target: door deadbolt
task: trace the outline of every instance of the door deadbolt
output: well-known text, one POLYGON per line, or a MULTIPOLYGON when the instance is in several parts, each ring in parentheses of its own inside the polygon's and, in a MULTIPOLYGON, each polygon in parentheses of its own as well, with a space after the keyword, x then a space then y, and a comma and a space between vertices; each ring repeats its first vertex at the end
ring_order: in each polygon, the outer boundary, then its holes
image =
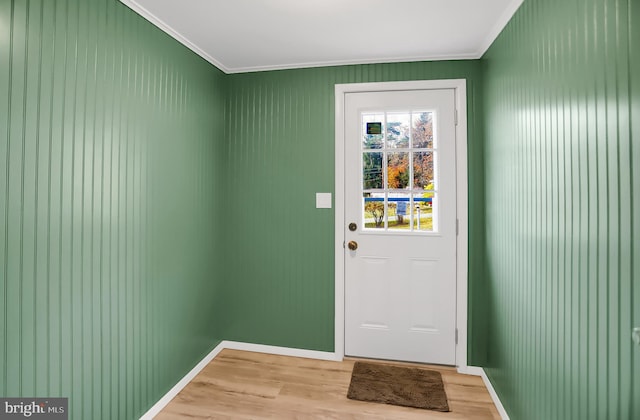
POLYGON ((352 222, 348 225, 349 230, 352 231, 356 231, 357 229, 357 224, 352 222))
POLYGON ((348 244, 348 248, 353 251, 355 251, 358 247, 358 246, 357 242, 353 241, 349 241, 348 244))

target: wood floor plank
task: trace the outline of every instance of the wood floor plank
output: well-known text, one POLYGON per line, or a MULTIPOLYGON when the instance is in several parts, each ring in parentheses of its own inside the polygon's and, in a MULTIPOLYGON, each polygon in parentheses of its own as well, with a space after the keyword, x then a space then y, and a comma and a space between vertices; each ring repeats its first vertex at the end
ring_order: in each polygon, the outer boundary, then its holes
MULTIPOLYGON (((156 418, 160 420, 181 419, 368 419, 376 420, 389 419, 457 420, 470 419, 500 419, 499 415, 480 377, 458 374, 454 368, 439 366, 427 366, 441 373, 452 412, 447 413, 381 404, 350 400, 346 396, 355 359, 347 359, 341 362, 333 362, 225 349, 213 360, 174 398, 156 418)), ((392 362, 392 364, 424 367, 425 365, 392 362)))

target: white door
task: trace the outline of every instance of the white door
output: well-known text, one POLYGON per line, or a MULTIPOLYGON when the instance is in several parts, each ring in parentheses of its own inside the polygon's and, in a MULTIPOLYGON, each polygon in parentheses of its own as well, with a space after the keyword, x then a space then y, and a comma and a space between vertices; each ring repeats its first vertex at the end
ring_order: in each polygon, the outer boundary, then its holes
POLYGON ((345 354, 351 356, 455 365, 456 291, 456 215, 455 102, 453 89, 347 93, 345 101, 345 354))

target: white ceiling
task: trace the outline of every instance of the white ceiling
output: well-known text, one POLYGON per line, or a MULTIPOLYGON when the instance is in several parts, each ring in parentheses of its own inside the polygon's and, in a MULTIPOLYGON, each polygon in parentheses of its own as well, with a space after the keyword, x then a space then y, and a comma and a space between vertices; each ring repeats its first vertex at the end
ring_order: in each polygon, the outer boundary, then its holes
POLYGON ((351 64, 454 59, 477 59, 485 52, 524 0, 119 0, 226 73, 351 64))

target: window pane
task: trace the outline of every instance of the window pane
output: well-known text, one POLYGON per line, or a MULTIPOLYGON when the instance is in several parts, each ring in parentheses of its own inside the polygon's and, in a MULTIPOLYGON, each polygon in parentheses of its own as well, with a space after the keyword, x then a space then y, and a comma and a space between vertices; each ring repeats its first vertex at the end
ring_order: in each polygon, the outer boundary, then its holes
POLYGON ((414 200, 414 205, 412 209, 413 229, 417 231, 425 231, 432 232, 436 231, 434 228, 434 211, 435 197, 436 193, 431 192, 427 192, 422 194, 415 194, 413 198, 414 200))
POLYGON ((410 126, 410 113, 389 113, 387 116, 387 148, 409 148, 410 126))
POLYGON ((388 230, 410 230, 410 194, 394 193, 390 193, 388 200, 388 230))
POLYGON ((384 221, 385 211, 384 193, 369 193, 365 192, 363 195, 363 217, 365 229, 384 229, 385 225, 384 221))
POLYGON ((384 113, 375 114, 377 113, 371 113, 369 114, 363 114, 362 117, 363 149, 380 149, 383 147, 384 129, 384 113))
POLYGON ((409 185, 409 152, 394 152, 392 153, 388 153, 387 160, 387 174, 388 188, 393 189, 406 189, 409 185))
POLYGON ((383 153, 379 152, 365 152, 363 155, 363 189, 383 189, 383 153))
POLYGON ((436 116, 434 111, 397 111, 392 112, 370 111, 361 114, 362 180, 362 205, 361 209, 363 229, 389 231, 438 232, 438 208, 437 203, 438 193, 436 140, 434 136, 434 125, 436 116))
POLYGON ((435 190, 434 175, 434 157, 436 152, 413 152, 413 189, 435 190))
POLYGON ((433 112, 414 112, 412 115, 412 124, 413 148, 434 148, 433 123, 433 112))

